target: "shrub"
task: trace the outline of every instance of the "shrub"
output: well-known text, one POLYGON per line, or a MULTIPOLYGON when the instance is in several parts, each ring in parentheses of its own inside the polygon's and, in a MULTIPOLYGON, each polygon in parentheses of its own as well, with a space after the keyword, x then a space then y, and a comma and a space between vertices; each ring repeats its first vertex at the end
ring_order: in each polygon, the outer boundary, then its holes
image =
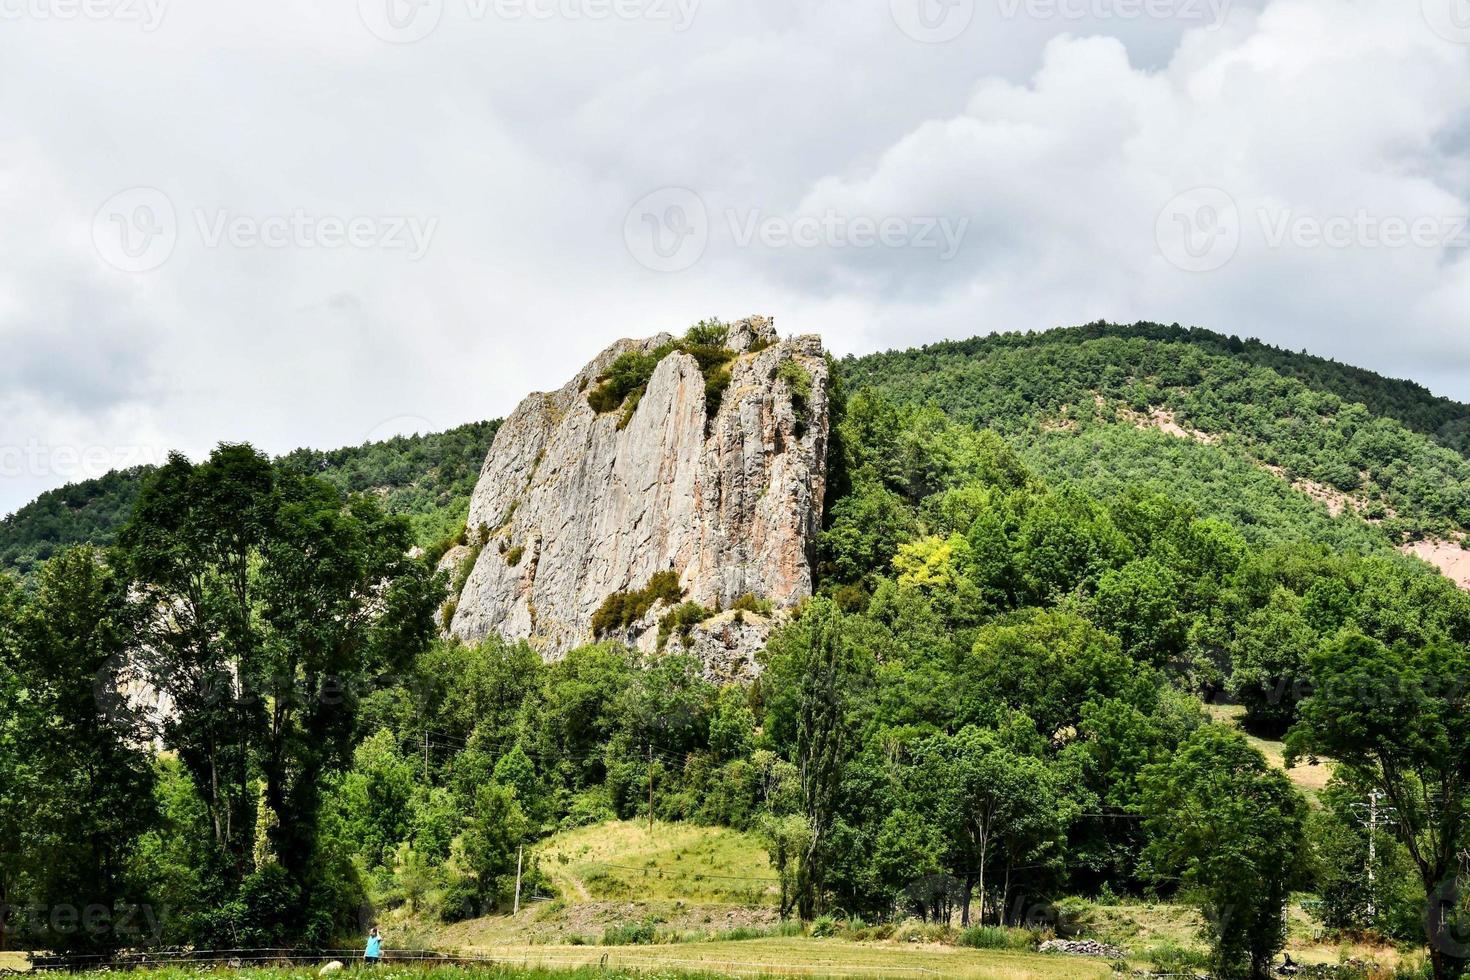
POLYGON ((767 617, 773 612, 774 606, 770 600, 759 598, 751 593, 746 593, 738 598, 731 604, 730 609, 750 612, 767 617))
POLYGON ((1151 963, 1159 973, 1190 973, 1209 970, 1211 966, 1211 958, 1206 951, 1183 946, 1172 940, 1166 940, 1149 948, 1143 953, 1143 957, 1151 963))
POLYGON ((691 345, 717 347, 724 347, 728 341, 729 327, 716 317, 706 320, 702 320, 689 328, 685 335, 684 340, 691 345))
POLYGON ((625 923, 608 926, 605 930, 602 939, 602 945, 608 946, 619 945, 642 945, 653 944, 656 939, 656 927, 650 920, 638 923, 625 923))
POLYGON ((967 928, 961 932, 958 938, 959 945, 980 949, 1003 950, 1026 950, 1034 947, 1033 938, 1027 931, 994 926, 977 925, 967 928))
POLYGON ((601 637, 616 629, 628 627, 639 620, 659 601, 671 606, 683 598, 683 591, 679 584, 678 572, 668 569, 654 574, 642 589, 614 593, 605 598, 593 615, 591 624, 595 636, 601 637))
POLYGON ((825 938, 836 936, 841 930, 841 925, 836 919, 830 916, 824 915, 816 918, 811 924, 810 935, 815 938, 825 938))
POLYGON ((509 549, 505 554, 505 561, 508 566, 518 566, 524 554, 524 546, 518 545, 509 549))
POLYGON ((617 429, 627 426, 655 368, 668 354, 678 351, 694 357, 705 380, 706 410, 711 418, 717 410, 724 390, 728 385, 731 377, 728 365, 737 355, 726 346, 729 328, 717 319, 701 321, 689 329, 683 338, 659 346, 650 351, 629 351, 619 355, 586 394, 589 405, 600 414, 624 408, 617 429))
POLYGON ((795 359, 782 361, 778 367, 776 374, 777 378, 785 382, 791 391, 794 399, 803 404, 811 397, 813 378, 809 371, 795 359))
POLYGON ((660 619, 659 626, 658 645, 661 650, 671 635, 678 635, 681 640, 687 642, 693 626, 708 619, 715 614, 715 610, 709 609, 695 602, 689 601, 677 605, 660 619))

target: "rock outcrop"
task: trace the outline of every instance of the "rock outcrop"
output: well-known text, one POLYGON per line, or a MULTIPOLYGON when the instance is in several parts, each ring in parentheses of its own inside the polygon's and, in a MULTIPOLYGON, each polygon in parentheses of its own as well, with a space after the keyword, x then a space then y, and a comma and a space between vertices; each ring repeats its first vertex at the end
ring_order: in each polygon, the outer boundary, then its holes
MULTIPOLYGON (((775 619, 812 592, 812 545, 821 520, 828 433, 827 367, 818 336, 779 340, 770 319, 756 317, 729 326, 727 374, 704 371, 694 355, 670 347, 671 335, 620 341, 607 348, 560 390, 528 396, 498 430, 472 498, 468 523, 471 539, 484 542, 455 605, 451 631, 470 641, 495 633, 527 638, 549 658, 593 640, 593 615, 611 596, 642 590, 657 573, 674 572, 684 600, 718 611, 749 595, 769 603, 775 614, 711 620, 686 631, 676 642, 731 667, 746 662, 775 619), (588 401, 620 354, 650 352, 666 350, 640 391, 616 407, 599 413, 588 401), (719 402, 711 418, 706 405, 719 402)), ((622 626, 622 636, 647 650, 658 643, 657 619, 674 604, 666 598, 622 626)))

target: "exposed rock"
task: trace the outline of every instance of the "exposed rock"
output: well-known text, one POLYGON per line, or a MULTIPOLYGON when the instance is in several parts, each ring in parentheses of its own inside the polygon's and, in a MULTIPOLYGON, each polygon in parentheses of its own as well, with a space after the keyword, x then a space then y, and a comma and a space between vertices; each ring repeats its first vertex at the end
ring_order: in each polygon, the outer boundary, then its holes
MULTIPOLYGON (((695 357, 676 350, 659 361, 633 411, 594 412, 586 397, 618 356, 628 351, 649 352, 673 339, 668 333, 645 340, 621 340, 602 352, 559 391, 529 395, 498 430, 472 498, 468 523, 473 535, 483 525, 489 536, 458 600, 451 630, 472 642, 492 632, 528 639, 551 658, 593 640, 592 615, 610 594, 639 590, 659 571, 674 570, 687 600, 718 610, 749 593, 785 610, 811 594, 811 550, 821 517, 828 433, 827 368, 818 336, 779 340, 770 319, 756 317, 731 325, 727 344, 736 354, 715 417, 707 418, 705 378, 695 357)), ((736 625, 732 616, 691 631, 690 647, 724 666, 745 661, 765 639, 755 615, 736 625)), ((660 602, 626 633, 642 649, 656 644, 657 620, 668 608, 660 602)))
POLYGON ((1053 953, 1121 959, 1127 954, 1120 948, 1093 940, 1076 940, 1054 939, 1039 944, 1038 951, 1044 953, 1053 953))
POLYGON ((728 681, 750 676, 759 671, 754 654, 763 648, 774 628, 789 619, 789 613, 778 609, 770 617, 742 610, 727 610, 691 627, 687 637, 675 635, 667 638, 666 649, 690 653, 704 665, 706 676, 715 681, 728 681))

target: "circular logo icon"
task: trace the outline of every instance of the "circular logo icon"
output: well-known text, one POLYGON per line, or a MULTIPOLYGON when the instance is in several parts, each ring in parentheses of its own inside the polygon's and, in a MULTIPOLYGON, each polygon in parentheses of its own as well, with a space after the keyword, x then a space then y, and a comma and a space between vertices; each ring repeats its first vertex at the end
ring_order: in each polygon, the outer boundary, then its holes
POLYGON ((149 187, 135 187, 117 193, 104 202, 94 215, 92 231, 94 247, 105 262, 125 272, 138 273, 158 268, 169 258, 177 242, 178 232, 176 215, 170 199, 160 190, 149 187))
POLYGON ((676 272, 686 270, 696 264, 704 254, 709 238, 709 224, 707 210, 701 196, 688 188, 668 187, 653 192, 638 200, 627 213, 624 226, 625 243, 631 255, 643 266, 656 272, 676 272))
POLYGON ((1431 947, 1455 959, 1463 959, 1470 955, 1470 913, 1466 910, 1462 889, 1453 874, 1428 893, 1425 914, 1425 929, 1431 947))
POLYGON ((1455 43, 1470 44, 1470 0, 1421 0, 1421 11, 1424 19, 1431 29, 1442 38, 1455 43))
POLYGON ((443 0, 357 0, 360 19, 373 35, 388 43, 405 44, 422 40, 435 30, 443 14, 443 0))
POLYGON ((903 33, 914 40, 925 43, 942 43, 955 39, 967 29, 973 19, 975 11, 975 0, 890 0, 890 9, 894 22, 903 33))
POLYGON ((1156 219, 1155 235, 1158 246, 1165 259, 1181 270, 1192 272, 1206 272, 1220 269, 1232 259, 1240 243, 1241 229, 1239 211, 1231 195, 1218 188, 1200 187, 1178 194, 1167 203, 1156 219))

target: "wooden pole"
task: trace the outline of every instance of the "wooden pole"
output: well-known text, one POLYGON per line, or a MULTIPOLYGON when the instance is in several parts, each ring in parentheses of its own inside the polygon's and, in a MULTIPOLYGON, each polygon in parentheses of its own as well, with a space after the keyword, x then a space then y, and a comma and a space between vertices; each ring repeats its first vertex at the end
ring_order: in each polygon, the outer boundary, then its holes
POLYGON ((513 910, 513 915, 518 913, 521 892, 522 874, 522 867, 523 845, 518 845, 517 868, 517 872, 513 910))
POLYGON ((649 796, 648 803, 649 833, 653 834, 654 810, 653 779, 653 748, 650 741, 648 749, 648 792, 649 796))

